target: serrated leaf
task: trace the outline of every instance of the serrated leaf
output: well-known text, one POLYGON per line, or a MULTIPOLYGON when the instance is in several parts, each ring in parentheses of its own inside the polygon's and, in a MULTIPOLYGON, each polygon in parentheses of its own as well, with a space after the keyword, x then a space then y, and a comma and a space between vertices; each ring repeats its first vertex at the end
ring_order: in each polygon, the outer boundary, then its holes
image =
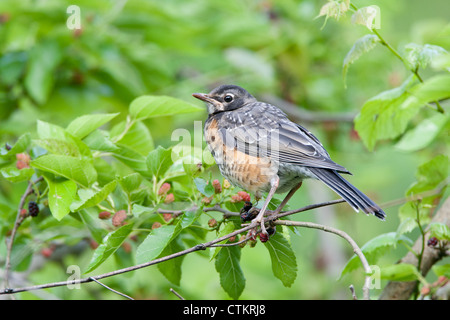
POLYGON ((91 158, 92 156, 90 151, 88 147, 78 138, 73 136, 60 126, 39 120, 37 122, 37 132, 40 140, 35 140, 36 143, 51 153, 70 156, 75 157, 84 157, 91 158))
MULTIPOLYGON (((218 235, 218 239, 219 238, 228 234, 234 231, 235 229, 234 223, 231 222, 229 223, 224 224, 224 227, 222 227, 218 235)), ((212 261, 217 255, 223 247, 219 247, 221 246, 218 247, 217 246, 211 256, 210 261, 212 261)), ((226 240, 219 242, 219 244, 223 244, 227 242, 228 240, 227 238, 226 240)))
POLYGON ((443 74, 432 77, 417 85, 412 88, 409 92, 410 94, 400 107, 400 110, 407 109, 419 108, 428 104, 432 102, 446 99, 450 98, 450 74, 443 74))
POLYGON ((434 189, 443 181, 448 178, 449 170, 449 157, 445 155, 441 154, 434 157, 434 158, 419 166, 417 170, 416 177, 417 181, 413 183, 406 193, 406 195, 411 195, 434 189))
POLYGON ((116 189, 117 182, 118 181, 114 180, 107 184, 101 189, 97 191, 93 191, 93 192, 89 197, 76 201, 71 204, 70 209, 73 212, 79 211, 79 210, 94 206, 98 204, 102 201, 105 200, 108 195, 116 189))
POLYGON ((405 46, 405 58, 411 66, 412 70, 418 68, 418 67, 425 68, 436 58, 440 56, 449 53, 445 49, 439 46, 427 44, 423 45, 416 44, 414 43, 410 43, 405 46))
POLYGON ((119 248, 131 232, 132 230, 132 224, 128 224, 123 226, 118 229, 107 234, 100 245, 95 250, 87 269, 84 273, 88 273, 91 272, 99 266, 119 248))
POLYGON ((281 280, 284 286, 289 287, 293 284, 297 276, 297 264, 295 254, 291 247, 290 243, 281 233, 276 233, 270 237, 270 240, 264 243, 265 246, 268 250, 271 258, 272 266, 272 270, 275 276, 276 277, 281 280))
POLYGON ((138 120, 148 119, 148 118, 165 116, 195 112, 203 111, 203 109, 197 106, 172 97, 164 96, 151 96, 148 95, 139 97, 132 101, 129 108, 129 112, 132 118, 138 120))
POLYGON ((411 105, 402 105, 410 96, 410 90, 416 82, 415 77, 409 77, 401 86, 381 93, 367 101, 363 106, 359 114, 355 119, 355 127, 364 144, 370 151, 374 148, 377 141, 385 139, 390 139, 395 138, 405 131, 409 122, 418 112, 422 106, 421 104, 411 105))
MULTIPOLYGON (((133 150, 144 156, 154 149, 153 139, 150 132, 147 127, 144 123, 140 121, 136 121, 120 139, 114 142, 124 145, 133 150)), ((119 135, 124 131, 127 122, 122 122, 117 125, 111 130, 111 137, 115 137, 119 135)))
POLYGON ((99 151, 110 152, 114 152, 119 150, 119 147, 118 147, 110 140, 108 132, 98 129, 93 132, 83 139, 83 142, 91 149, 99 151))
POLYGON ((432 222, 434 223, 430 223, 429 227, 430 237, 434 237, 440 240, 450 241, 450 230, 449 228, 446 224, 442 223, 432 222))
POLYGON ((79 117, 75 119, 67 126, 66 131, 77 138, 82 139, 88 135, 101 126, 105 124, 115 118, 120 113, 115 113, 111 114, 98 114, 84 115, 79 117))
POLYGON ((420 279, 420 275, 416 267, 410 264, 402 263, 386 266, 381 268, 380 276, 382 280, 383 279, 393 281, 412 281, 420 279))
POLYGON ((92 207, 78 211, 78 215, 80 219, 89 230, 94 240, 98 243, 102 243, 104 236, 106 236, 107 231, 104 226, 104 225, 98 217, 98 210, 92 207))
POLYGON ((146 162, 146 158, 137 152, 131 149, 126 146, 121 144, 117 144, 118 150, 113 151, 113 156, 120 161, 135 171, 140 173, 144 175, 144 176, 148 176, 148 171, 146 162))
POLYGON ((136 260, 138 264, 151 261, 158 257, 165 248, 170 242, 179 232, 180 228, 173 225, 165 225, 161 227, 153 230, 152 230, 143 242, 138 246, 136 254, 136 260))
POLYGON ((400 141, 394 146, 403 151, 416 151, 424 148, 428 146, 438 135, 445 126, 450 119, 447 115, 438 113, 430 118, 425 119, 412 129, 404 134, 400 141))
POLYGON ((172 157, 172 152, 171 148, 166 149, 158 145, 158 148, 154 150, 149 153, 146 159, 147 168, 150 176, 160 177, 164 175, 164 174, 169 168, 173 164, 172 157))
POLYGON ((322 16, 325 16, 325 21, 322 27, 322 29, 324 28, 329 17, 333 17, 337 20, 347 12, 349 8, 350 4, 350 0, 329 0, 326 4, 321 7, 319 14, 315 19, 316 19, 322 16))
MULTIPOLYGON (((158 269, 169 281, 175 285, 179 286, 180 284, 181 276, 182 272, 181 267, 184 257, 185 256, 181 256, 176 258, 165 261, 157 265, 158 269)), ((184 249, 181 243, 178 238, 176 238, 168 244, 162 252, 159 257, 164 257, 181 251, 184 249)))
POLYGON ((11 148, 12 149, 8 150, 3 146, 0 147, 0 159, 1 157, 5 158, 16 154, 21 153, 27 149, 31 142, 30 133, 25 133, 18 138, 16 142, 11 148))
POLYGON ((124 191, 129 194, 130 193, 135 190, 139 187, 142 181, 142 176, 138 173, 133 173, 119 179, 119 182, 124 191))
POLYGON ((1 175, 6 179, 11 182, 15 183, 29 180, 35 172, 34 169, 30 168, 17 169, 16 167, 5 167, 0 170, 1 175))
POLYGON ((400 212, 399 216, 401 217, 401 222, 397 228, 396 232, 398 236, 402 235, 403 234, 408 233, 412 231, 418 226, 416 218, 410 217, 409 216, 402 218, 402 214, 400 212))
POLYGON ((220 283, 225 292, 233 299, 238 299, 244 290, 246 281, 240 265, 241 248, 237 246, 223 247, 218 254, 216 258, 215 265, 216 270, 219 274, 220 278, 220 283))
POLYGON ((377 18, 379 18, 379 7, 378 7, 374 5, 370 5, 372 6, 363 7, 357 10, 352 16, 352 23, 359 25, 366 26, 364 27, 368 28, 371 32, 374 27, 374 23, 377 18))
MULTIPOLYGON (((371 265, 375 265, 378 258, 388 251, 396 247, 397 244, 402 241, 412 245, 412 240, 411 240, 403 235, 398 236, 396 232, 389 232, 391 233, 382 234, 368 241, 361 249, 369 264, 371 265)), ((354 255, 347 263, 344 267, 341 273, 340 278, 354 270, 362 266, 361 262, 358 256, 354 255)))
MULTIPOLYGON (((406 196, 411 196, 424 193, 424 192, 436 189, 448 176, 449 166, 449 158, 444 155, 437 155, 437 156, 418 167, 416 174, 417 181, 412 184, 406 192, 406 196)), ((435 206, 434 201, 437 197, 441 197, 445 190, 444 189, 438 194, 434 193, 428 196, 421 196, 421 201, 410 201, 401 206, 399 210, 399 216, 401 221, 405 221, 407 219, 417 219, 417 213, 419 213, 419 219, 422 224, 426 224, 431 220, 430 211, 435 206)))
POLYGON ((204 196, 209 197, 211 197, 215 192, 214 188, 211 183, 201 178, 196 178, 195 177, 194 182, 199 192, 201 192, 204 196))
POLYGON ((53 216, 58 220, 60 220, 66 216, 70 211, 70 205, 74 200, 76 195, 77 187, 76 183, 70 180, 61 179, 55 180, 49 178, 48 176, 44 175, 46 181, 49 188, 48 197, 48 201, 50 210, 53 216))
POLYGON ((97 177, 97 174, 91 161, 63 155, 44 155, 31 161, 30 165, 43 171, 52 173, 56 175, 62 176, 75 182, 83 186, 87 187, 96 181, 97 177))
POLYGON ((379 41, 378 37, 374 35, 369 34, 362 37, 356 41, 350 50, 345 57, 343 63, 343 74, 344 84, 346 81, 346 77, 348 70, 349 66, 362 56, 361 55, 373 49, 379 41))

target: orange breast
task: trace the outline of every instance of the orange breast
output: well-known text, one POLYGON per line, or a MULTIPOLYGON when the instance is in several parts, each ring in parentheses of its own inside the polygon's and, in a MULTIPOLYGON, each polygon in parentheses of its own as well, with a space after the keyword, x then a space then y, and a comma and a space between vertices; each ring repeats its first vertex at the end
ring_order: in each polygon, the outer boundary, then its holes
POLYGON ((263 192, 268 192, 270 188, 270 181, 276 174, 278 170, 277 166, 271 162, 269 158, 264 158, 251 156, 232 147, 229 143, 225 144, 221 133, 218 129, 218 123, 216 119, 210 118, 205 125, 205 138, 211 152, 223 176, 233 184, 255 194, 257 198, 261 197, 263 192))

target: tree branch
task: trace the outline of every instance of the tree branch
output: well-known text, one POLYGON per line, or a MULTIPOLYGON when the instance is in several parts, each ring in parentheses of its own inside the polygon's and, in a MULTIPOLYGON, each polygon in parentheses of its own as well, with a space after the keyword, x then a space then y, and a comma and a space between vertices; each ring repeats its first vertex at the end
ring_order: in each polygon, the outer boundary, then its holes
POLYGON ((283 220, 278 220, 273 222, 276 225, 281 225, 302 227, 318 229, 327 232, 335 234, 343 238, 352 246, 354 253, 358 256, 361 261, 366 274, 363 288, 363 292, 364 300, 370 300, 370 284, 372 271, 367 260, 359 247, 356 243, 348 234, 343 231, 327 226, 310 222, 293 221, 283 220))
MULTIPOLYGON (((7 288, 0 292, 0 295, 17 293, 22 292, 63 286, 86 283, 93 281, 99 283, 99 280, 144 268, 197 251, 213 247, 229 245, 238 245, 248 240, 248 236, 238 242, 230 244, 218 244, 221 242, 244 232, 255 228, 251 225, 247 225, 219 238, 213 240, 190 248, 176 253, 144 263, 133 266, 94 276, 67 281, 56 282, 19 288, 7 288)), ((296 213, 302 212, 329 205, 333 205, 345 201, 342 199, 322 203, 310 205, 299 209, 283 212, 277 215, 272 215, 265 218, 265 222, 274 221, 275 224, 296 225, 302 227, 314 228, 339 235, 348 241, 353 248, 355 253, 359 256, 367 273, 371 274, 367 261, 361 251, 352 238, 348 236, 345 232, 326 226, 308 222, 300 222, 281 220, 273 221, 282 217, 296 213)), ((216 206, 209 208, 204 208, 208 211, 218 211, 230 215, 237 215, 238 213, 228 211, 216 206)), ((363 290, 365 299, 369 298, 367 275, 366 280, 363 290)))
POLYGON ((26 189, 24 193, 21 197, 18 208, 15 222, 11 234, 9 241, 6 241, 7 245, 7 250, 5 266, 5 278, 4 280, 5 288, 9 288, 9 273, 11 266, 11 256, 12 248, 16 233, 18 229, 24 220, 28 215, 20 214, 23 208, 26 200, 29 195, 33 192, 33 186, 43 180, 42 176, 38 178, 34 182, 30 180, 26 189))

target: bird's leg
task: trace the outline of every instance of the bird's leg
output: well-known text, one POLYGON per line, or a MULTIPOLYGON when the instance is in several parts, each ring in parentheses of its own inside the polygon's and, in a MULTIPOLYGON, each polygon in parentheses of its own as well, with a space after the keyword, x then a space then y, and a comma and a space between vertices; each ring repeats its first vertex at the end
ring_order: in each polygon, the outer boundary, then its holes
POLYGON ((290 192, 289 192, 281 203, 273 213, 273 215, 275 215, 279 214, 284 207, 291 198, 295 193, 302 185, 302 181, 299 183, 290 190, 290 192))
POLYGON ((259 224, 261 225, 261 232, 265 234, 267 234, 266 227, 265 229, 264 222, 264 215, 267 209, 269 203, 276 191, 279 185, 279 176, 278 178, 277 174, 271 183, 271 188, 260 211, 258 215, 255 219, 253 219, 251 224, 255 226, 259 224))

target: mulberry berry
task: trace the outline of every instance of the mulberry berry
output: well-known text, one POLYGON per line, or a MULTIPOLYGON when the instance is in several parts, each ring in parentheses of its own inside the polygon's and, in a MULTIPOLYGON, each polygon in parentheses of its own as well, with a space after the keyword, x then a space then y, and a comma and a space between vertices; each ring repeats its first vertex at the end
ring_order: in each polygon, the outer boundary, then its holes
POLYGON ((33 201, 30 201, 28 204, 28 211, 30 215, 30 216, 35 217, 38 215, 39 211, 39 207, 37 203, 33 201))

